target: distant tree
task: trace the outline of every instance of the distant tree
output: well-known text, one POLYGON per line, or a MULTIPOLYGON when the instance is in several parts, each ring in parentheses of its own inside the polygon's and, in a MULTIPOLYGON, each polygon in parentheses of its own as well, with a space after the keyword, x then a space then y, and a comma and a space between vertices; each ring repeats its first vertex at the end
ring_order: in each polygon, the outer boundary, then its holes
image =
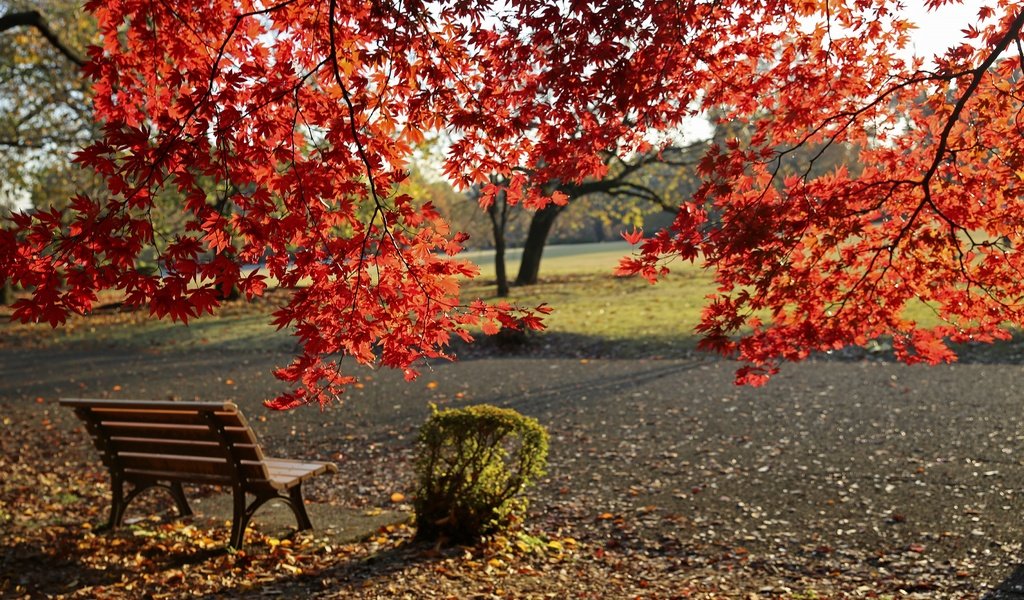
MULTIPOLYGON (((480 185, 459 192, 447 181, 414 162, 410 166, 408 176, 401 184, 399 188, 400 193, 409 195, 418 204, 430 203, 442 215, 455 232, 465 233, 468 237, 462 244, 468 249, 489 249, 494 247, 492 232, 492 224, 488 215, 479 205, 480 185)), ((511 240, 517 239, 522 228, 523 215, 510 212, 509 221, 506 226, 506 237, 511 240)))
POLYGON ((32 194, 33 201, 40 205, 56 202, 65 203, 75 191, 66 181, 84 179, 84 175, 70 174, 70 155, 98 136, 99 128, 92 117, 89 82, 81 72, 83 49, 97 39, 94 19, 82 9, 80 3, 66 0, 55 0, 46 4, 47 11, 44 15, 25 2, 5 2, 0 7, 0 96, 0 174, 6 187, 32 194))
MULTIPOLYGON (((0 2, 0 148, 0 218, 4 217, 19 203, 31 202, 34 206, 65 205, 72 194, 88 189, 80 182, 97 179, 95 175, 70 166, 71 153, 90 142, 98 131, 88 104, 89 87, 80 70, 85 61, 81 52, 95 36, 95 22, 76 1, 54 0, 46 4, 47 14, 40 13, 30 2, 0 2)), ((0 305, 12 303, 12 286, 9 278, 1 278, 0 305)))
POLYGON ((514 207, 506 201, 504 192, 499 192, 498 196, 486 209, 492 228, 492 237, 495 255, 494 260, 496 283, 496 296, 501 297, 507 297, 510 292, 510 288, 505 259, 507 245, 506 238, 506 231, 508 226, 510 213, 514 207))
POLYGON ((549 184, 564 198, 562 202, 548 204, 533 213, 523 247, 523 252, 515 285, 532 285, 537 283, 544 249, 557 219, 571 206, 586 198, 600 196, 606 204, 618 205, 620 209, 643 205, 674 211, 686 197, 678 187, 681 181, 693 179, 693 168, 706 145, 702 141, 685 146, 664 148, 624 159, 610 153, 606 157, 607 165, 603 176, 589 178, 583 181, 559 181, 549 184))
POLYGON ((647 202, 603 194, 592 194, 581 198, 567 207, 556 223, 549 239, 549 243, 598 243, 621 239, 618 235, 623 231, 642 227, 647 216, 665 210, 647 202))

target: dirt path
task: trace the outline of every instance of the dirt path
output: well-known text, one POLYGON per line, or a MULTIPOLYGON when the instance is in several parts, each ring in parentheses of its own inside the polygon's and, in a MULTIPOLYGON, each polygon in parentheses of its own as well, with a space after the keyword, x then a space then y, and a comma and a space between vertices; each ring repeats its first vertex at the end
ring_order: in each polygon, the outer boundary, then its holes
MULTIPOLYGON (((740 389, 732 385, 732 364, 704 359, 670 361, 491 358, 436 365, 410 385, 391 372, 376 373, 340 407, 266 414, 258 404, 281 387, 269 374, 287 355, 201 351, 162 354, 111 349, 98 352, 0 351, 0 410, 4 417, 4 454, 6 462, 95 460, 69 415, 54 405, 59 396, 236 400, 253 417, 269 451, 289 456, 329 457, 341 464, 343 476, 312 486, 309 497, 355 509, 392 508, 391 494, 410 491, 410 445, 431 401, 443 406, 484 402, 511 407, 540 419, 552 433, 549 475, 534 495, 531 529, 578 543, 574 558, 555 567, 531 566, 539 574, 501 579, 505 596, 536 597, 549 589, 579 595, 683 597, 681 590, 709 590, 706 597, 870 597, 877 596, 1014 598, 1012 575, 1021 563, 1024 462, 1024 436, 1017 383, 1024 373, 1020 365, 975 364, 917 369, 880 362, 813 362, 789 366, 764 389, 740 389), (62 433, 66 448, 30 443, 45 427, 62 433)), ((438 563, 409 563, 409 556, 398 551, 354 567, 346 562, 315 576, 273 580, 274 590, 335 593, 342 597, 406 597, 386 585, 434 572, 438 598, 449 592, 501 595, 472 578, 437 577, 438 563)), ((14 581, 12 555, 6 556, 0 580, 14 581)), ((58 594, 59 588, 36 587, 35 593, 58 594)), ((16 513, 21 507, 0 504, 1 512, 16 513)), ((15 552, 12 544, 0 542, 0 552, 15 552)))

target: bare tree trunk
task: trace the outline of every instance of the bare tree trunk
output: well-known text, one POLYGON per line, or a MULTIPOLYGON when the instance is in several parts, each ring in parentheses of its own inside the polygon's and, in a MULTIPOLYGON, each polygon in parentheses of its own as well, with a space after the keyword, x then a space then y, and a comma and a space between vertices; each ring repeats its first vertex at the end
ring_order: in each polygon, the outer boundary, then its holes
POLYGON ((13 288, 9 280, 5 280, 2 287, 0 290, 0 307, 4 307, 10 305, 13 301, 13 288))
POLYGON ((549 204, 534 214, 531 220, 515 285, 532 285, 538 283, 539 269, 545 245, 557 217, 565 207, 553 204, 549 204))
POLYGON ((492 226, 492 232, 495 249, 495 271, 498 297, 508 297, 510 292, 505 259, 506 246, 505 233, 508 217, 509 207, 502 192, 488 208, 488 213, 492 226))

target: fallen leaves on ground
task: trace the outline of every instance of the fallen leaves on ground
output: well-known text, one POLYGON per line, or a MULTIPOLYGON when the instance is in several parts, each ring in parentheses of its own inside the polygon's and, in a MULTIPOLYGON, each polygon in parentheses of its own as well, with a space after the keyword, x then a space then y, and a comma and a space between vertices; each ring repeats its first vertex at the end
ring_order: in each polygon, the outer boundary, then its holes
MULTIPOLYGON (((42 385, 8 393, 0 403, 0 545, 0 597, 83 597, 273 596, 360 598, 885 598, 976 598, 1006 582, 1021 553, 1016 526, 1024 464, 1015 455, 1022 434, 1011 385, 1004 401, 991 392, 950 404, 938 393, 956 385, 955 372, 896 382, 914 371, 829 363, 846 382, 839 401, 828 392, 831 379, 814 380, 820 365, 773 387, 773 396, 740 395, 728 381, 715 388, 711 363, 631 363, 622 370, 610 361, 503 362, 500 392, 544 419, 553 434, 548 476, 533 493, 525 531, 469 548, 438 548, 413 542, 410 528, 397 523, 353 542, 330 539, 323 530, 289 536, 260 527, 250 531, 244 551, 225 552, 229 524, 202 518, 174 520, 170 501, 160 490, 142 495, 128 512, 138 520, 116 532, 99 532, 109 506, 108 477, 77 420, 42 385), (512 377, 517 364, 530 374, 551 372, 549 379, 512 377)), ((412 499, 412 444, 428 398, 374 372, 374 383, 341 411, 251 414, 269 455, 333 459, 343 473, 308 481, 307 496, 314 505, 351 507, 368 515, 408 509, 412 499)), ((107 359, 105 380, 89 383, 100 394, 118 383, 132 389, 154 384, 133 373, 163 373, 183 398, 206 392, 228 374, 208 367, 217 355, 207 351, 180 359, 107 359)), ((463 369, 437 370, 438 394, 464 393, 460 401, 480 401, 497 377, 471 387, 461 375, 477 376, 489 361, 479 360, 463 369)), ((20 378, 40 381, 62 361, 33 363, 27 355, 20 378)), ((983 368, 987 381, 1006 371, 983 368)))

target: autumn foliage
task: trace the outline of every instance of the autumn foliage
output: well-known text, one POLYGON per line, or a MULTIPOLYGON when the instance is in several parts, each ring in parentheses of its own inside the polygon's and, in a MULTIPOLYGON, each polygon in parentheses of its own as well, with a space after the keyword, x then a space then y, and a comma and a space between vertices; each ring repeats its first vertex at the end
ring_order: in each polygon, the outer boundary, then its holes
POLYGON ((702 346, 748 362, 738 375, 739 382, 760 384, 777 369, 778 359, 800 360, 813 351, 828 351, 890 335, 897 357, 908 363, 954 361, 948 342, 988 342, 1009 337, 1004 327, 1024 323, 1024 258, 1021 254, 1024 176, 1024 127, 1021 79, 1023 11, 1018 3, 1001 2, 979 9, 982 26, 964 25, 970 42, 950 49, 931 66, 903 60, 897 50, 906 43, 907 25, 878 2, 865 12, 834 10, 831 19, 776 46, 777 58, 730 64, 723 80, 706 90, 755 131, 748 142, 712 148, 699 167, 705 182, 697 194, 682 206, 671 229, 642 242, 639 258, 624 260, 619 270, 656 279, 670 256, 702 260, 715 272, 719 287, 701 317, 702 346), (795 148, 848 144, 860 149, 858 172, 843 168, 812 177, 813 158, 803 171, 782 178, 776 168, 795 148), (930 307, 943 324, 925 329, 904 317, 904 308, 919 301, 930 307), (741 81, 758 95, 745 98, 729 92, 741 81))
MULTIPOLYGON (((104 138, 78 153, 76 162, 105 176, 108 194, 73 199, 69 210, 16 215, 0 233, 0 273, 34 292, 15 304, 15 318, 60 324, 68 313, 90 311, 99 289, 123 289, 129 305, 146 305, 155 316, 185 321, 214 310, 233 288, 254 297, 265 289, 264 272, 297 292, 274 316, 277 327, 294 327, 302 353, 277 375, 299 387, 271 404, 279 408, 332 398, 352 380, 339 369, 343 357, 408 369, 417 359, 445 356, 452 334, 467 338, 469 327, 540 326, 536 313, 459 298, 459 277, 473 275, 473 267, 454 258, 461 240, 431 207, 395 193, 415 145, 433 133, 448 136, 445 175, 462 186, 484 183, 495 173, 508 181, 507 198, 533 208, 562 200, 549 184, 602 176, 608 155, 657 150, 687 118, 711 110, 750 127, 750 138, 711 148, 699 166, 704 183, 693 198, 679 198, 680 210, 672 227, 647 239, 619 270, 657 279, 672 258, 704 261, 719 281, 700 325, 706 347, 747 361, 739 380, 757 384, 775 369, 776 361, 892 335, 901 359, 934 362, 953 358, 944 340, 991 340, 1005 335, 1002 325, 1022 322, 1021 193, 1024 178, 1020 33, 1024 15, 1016 3, 1000 0, 984 7, 969 32, 975 44, 952 48, 932 66, 905 54, 910 28, 891 1, 769 1, 437 2, 374 0, 190 1, 91 1, 87 6, 98 20, 103 46, 91 48, 85 72, 95 83, 95 116, 104 123, 104 138), (808 163, 785 177, 777 167, 796 149, 836 144, 859 148, 859 167, 820 174, 808 163), (930 304, 946 324, 928 331, 903 318, 903 307, 918 300, 930 304), (185 231, 166 238, 154 233, 155 213, 169 206, 187 216, 185 231), (160 269, 137 269, 143 256, 153 256, 160 269)), ((499 190, 486 184, 484 202, 499 190)))

